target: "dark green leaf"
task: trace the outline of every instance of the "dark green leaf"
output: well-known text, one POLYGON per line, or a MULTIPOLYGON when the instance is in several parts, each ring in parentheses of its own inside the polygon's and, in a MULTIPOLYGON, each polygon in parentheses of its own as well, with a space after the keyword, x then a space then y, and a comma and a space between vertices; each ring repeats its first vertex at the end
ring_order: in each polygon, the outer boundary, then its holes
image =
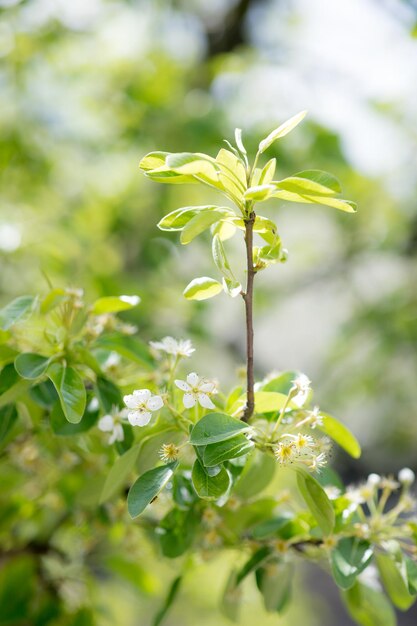
POLYGON ((273 457, 256 450, 250 457, 246 463, 243 471, 236 483, 234 487, 234 493, 243 498, 250 498, 259 494, 262 490, 266 488, 273 478, 275 474, 277 463, 273 457))
POLYGON ((49 367, 47 374, 54 385, 59 397, 63 412, 67 420, 72 423, 78 423, 82 418, 85 410, 86 402, 86 393, 83 380, 75 369, 71 367, 67 367, 58 363, 56 363, 49 367))
POLYGON ((98 377, 96 381, 96 390, 98 399, 103 412, 106 414, 111 413, 114 407, 119 408, 123 407, 123 401, 121 393, 118 387, 111 381, 102 377, 98 377))
POLYGON ((355 621, 362 626, 396 626, 397 622, 394 610, 384 594, 379 591, 362 584, 357 581, 351 588, 344 592, 342 596, 350 614, 355 621))
POLYGON ((252 450, 254 446, 253 442, 249 440, 243 435, 238 435, 232 439, 217 443, 210 444, 205 447, 203 455, 203 462, 206 467, 210 467, 218 465, 229 459, 237 458, 246 454, 252 450))
POLYGON ((15 406, 16 405, 10 404, 0 408, 0 443, 4 440, 12 428, 16 421, 18 416, 15 406))
POLYGON ((263 597, 265 609, 269 612, 274 612, 283 613, 288 606, 291 599, 291 592, 294 569, 293 564, 279 561, 275 561, 268 563, 267 567, 259 567, 255 573, 257 586, 263 597))
POLYGON ((135 482, 130 489, 127 500, 129 513, 132 518, 139 516, 145 509, 157 496, 171 478, 175 469, 179 464, 175 462, 169 464, 154 468, 141 475, 135 482))
POLYGON ((192 468, 192 479, 195 490, 199 497, 208 500, 216 500, 226 493, 229 488, 231 480, 227 470, 221 468, 220 472, 214 476, 210 476, 205 472, 203 466, 197 458, 192 468))
POLYGON ((209 413, 196 423, 192 429, 190 435, 190 443, 195 446, 200 446, 227 440, 232 438, 249 430, 250 428, 247 424, 237 419, 227 415, 219 413, 209 413))
POLYGON ((182 580, 182 576, 177 576, 179 577, 175 578, 169 590, 163 605, 154 618, 151 626, 160 626, 160 625, 167 614, 172 604, 175 600, 179 591, 182 580))

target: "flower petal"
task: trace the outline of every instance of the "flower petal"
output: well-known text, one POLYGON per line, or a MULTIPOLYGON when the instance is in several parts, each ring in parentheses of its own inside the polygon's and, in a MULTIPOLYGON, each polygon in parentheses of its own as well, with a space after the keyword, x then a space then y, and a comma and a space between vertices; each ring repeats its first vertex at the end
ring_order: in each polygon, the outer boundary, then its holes
POLYGON ((135 409, 138 405, 138 401, 137 397, 132 394, 130 394, 124 396, 123 400, 126 406, 131 409, 135 409))
POLYGON ((180 389, 184 391, 190 391, 191 389, 190 385, 186 382, 182 380, 175 380, 175 385, 180 389))
POLYGON ((194 407, 196 403, 196 396, 190 393, 185 393, 183 397, 183 401, 184 405, 186 408, 190 408, 194 407))
POLYGON ((207 394, 203 393, 198 393, 198 400, 201 406, 205 408, 211 409, 215 408, 215 406, 207 394))
POLYGON ((202 382, 199 386, 199 391, 200 391, 204 393, 213 393, 215 390, 216 386, 215 382, 211 381, 205 381, 207 382, 202 382))
POLYGON ((160 396, 156 395, 152 397, 146 402, 146 407, 151 411, 156 411, 162 408, 164 404, 163 400, 160 396))
POLYGON ((131 411, 128 415, 128 420, 132 426, 144 426, 148 424, 152 416, 152 413, 148 411, 131 411))
POLYGON ((110 415, 105 415, 99 420, 98 425, 99 430, 103 432, 109 432, 113 430, 114 425, 114 421, 112 416, 110 415))
POLYGON ((124 433, 123 428, 121 424, 115 424, 113 432, 113 435, 116 441, 123 441, 124 439, 124 433))
POLYGON ((191 387, 195 387, 198 385, 199 379, 198 375, 194 372, 188 374, 186 379, 188 383, 191 387))
POLYGON ((139 389, 141 390, 137 390, 133 391, 133 394, 139 403, 145 403, 151 396, 151 391, 148 389, 139 389))

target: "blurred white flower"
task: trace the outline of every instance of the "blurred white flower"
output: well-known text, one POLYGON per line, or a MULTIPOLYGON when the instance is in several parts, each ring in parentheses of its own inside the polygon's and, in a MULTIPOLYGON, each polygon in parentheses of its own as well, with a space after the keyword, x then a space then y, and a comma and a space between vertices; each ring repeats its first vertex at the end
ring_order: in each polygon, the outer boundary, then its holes
POLYGON ((21 235, 20 231, 17 226, 9 223, 2 223, 0 226, 0 250, 7 253, 13 252, 19 248, 21 244, 21 235))
POLYGON ((124 433, 121 421, 125 414, 124 410, 120 411, 114 408, 111 413, 104 416, 99 420, 98 425, 99 431, 111 433, 108 440, 109 446, 117 441, 124 441, 124 433))
POLYGON ((201 378, 194 372, 187 375, 186 381, 180 380, 175 380, 175 383, 178 388, 185 392, 183 399, 184 406, 187 408, 191 408, 195 406, 197 402, 203 407, 209 409, 214 409, 215 407, 209 396, 216 393, 216 382, 201 378))
POLYGON ((307 376, 303 374, 299 374, 292 382, 293 386, 290 391, 292 401, 299 407, 303 406, 308 396, 310 389, 311 382, 307 376))
POLYGON ((152 341, 150 343, 151 347, 158 351, 162 351, 175 356, 190 357, 195 350, 192 345, 192 341, 188 339, 182 340, 177 340, 170 336, 166 336, 160 342, 152 341))
POLYGON ((132 394, 126 395, 123 399, 129 410, 128 413, 128 420, 132 426, 144 426, 148 424, 152 416, 152 411, 156 411, 162 408, 163 404, 163 401, 161 397, 157 395, 152 396, 151 391, 147 389, 134 390, 132 394))
POLYGON ((319 427, 323 425, 323 418, 320 414, 320 410, 318 406, 315 406, 311 412, 310 411, 309 420, 310 427, 314 429, 314 428, 319 427))
POLYGON ((400 483, 406 486, 408 486, 412 484, 415 480, 415 475, 413 471, 409 468, 405 468, 401 469, 398 475, 398 479, 400 483))

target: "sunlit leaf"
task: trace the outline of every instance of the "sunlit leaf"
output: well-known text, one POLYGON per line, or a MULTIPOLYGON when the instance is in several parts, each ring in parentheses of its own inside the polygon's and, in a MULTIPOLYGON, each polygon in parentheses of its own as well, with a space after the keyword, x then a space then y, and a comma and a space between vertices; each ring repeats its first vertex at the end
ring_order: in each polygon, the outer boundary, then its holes
POLYGON ((214 279, 209 277, 201 277, 192 280, 187 286, 182 294, 188 299, 193 300, 203 300, 208 299, 217 295, 223 291, 223 288, 221 283, 214 279))
POLYGON ((292 117, 269 134, 264 140, 260 142, 259 147, 259 152, 262 153, 266 150, 278 139, 285 136, 290 132, 303 120, 306 115, 307 111, 303 111, 292 117))
POLYGON ((92 312, 97 315, 108 313, 114 313, 130 309, 136 306, 140 303, 140 297, 136 295, 124 295, 120 296, 116 296, 102 297, 95 301, 92 308, 92 312))

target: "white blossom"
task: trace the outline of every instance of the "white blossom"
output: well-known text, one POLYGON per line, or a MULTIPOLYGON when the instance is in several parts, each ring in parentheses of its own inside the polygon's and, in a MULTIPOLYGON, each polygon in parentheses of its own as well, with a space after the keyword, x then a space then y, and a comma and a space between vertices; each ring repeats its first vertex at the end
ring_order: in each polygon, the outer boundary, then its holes
POLYGON ((98 422, 98 427, 102 432, 106 432, 110 433, 108 441, 109 445, 113 444, 117 441, 124 441, 124 433, 121 421, 125 414, 123 410, 118 412, 117 408, 113 408, 112 412, 102 417, 98 422))
POLYGON ((175 385, 184 392, 183 401, 184 405, 187 409, 195 406, 197 402, 203 407, 209 409, 216 408, 210 398, 211 395, 217 392, 216 387, 216 382, 202 378, 201 378, 194 372, 187 375, 186 381, 180 380, 175 380, 175 385))
POLYGON ((126 395, 123 399, 129 410, 128 413, 128 420, 132 426, 144 426, 148 424, 152 416, 152 411, 156 411, 162 408, 163 404, 163 401, 161 397, 157 395, 152 396, 151 391, 147 389, 134 390, 132 394, 126 395))
POLYGON ((303 406, 308 396, 310 389, 311 382, 307 376, 303 374, 299 374, 292 382, 293 386, 290 391, 292 401, 299 407, 303 406))
POLYGON ((195 350, 192 345, 192 341, 188 339, 182 340, 184 339, 177 340, 170 336, 165 336, 162 340, 157 342, 152 340, 150 343, 151 347, 158 351, 162 351, 168 354, 176 356, 186 357, 190 357, 195 350))

